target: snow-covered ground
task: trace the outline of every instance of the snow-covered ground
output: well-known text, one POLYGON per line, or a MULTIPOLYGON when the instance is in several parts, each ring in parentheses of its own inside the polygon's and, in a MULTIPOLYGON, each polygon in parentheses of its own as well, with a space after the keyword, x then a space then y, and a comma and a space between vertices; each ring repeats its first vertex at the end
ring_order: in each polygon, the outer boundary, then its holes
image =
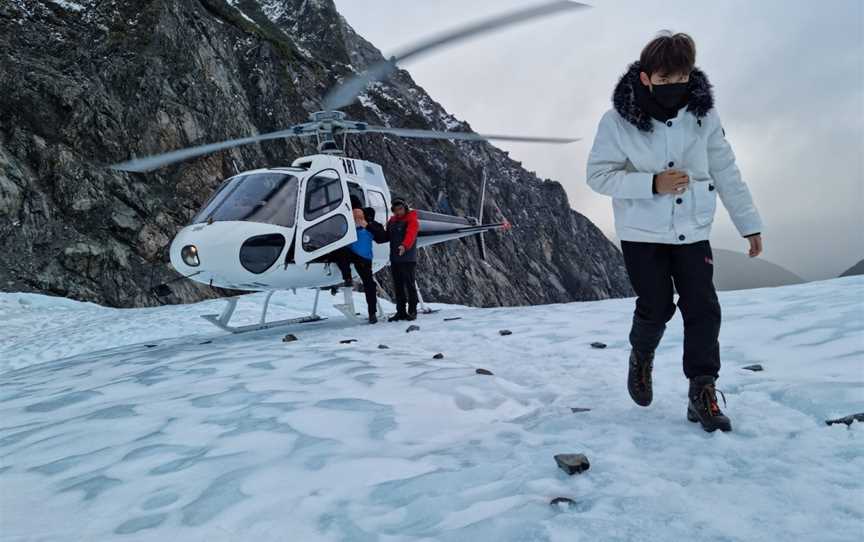
MULTIPOLYGON (((655 363, 655 403, 646 410, 633 405, 624 387, 631 300, 488 310, 451 307, 417 321, 422 330, 406 334, 406 323, 355 327, 338 318, 291 329, 300 341, 283 344, 284 329, 229 337, 197 317, 219 309, 221 301, 158 309, 117 310, 36 295, 0 294, 0 448, 0 538, 4 540, 190 540, 225 541, 412 540, 492 541, 707 540, 862 540, 864 530, 864 426, 826 425, 823 420, 864 410, 864 277, 850 277, 821 283, 724 294, 723 371, 719 386, 725 391, 735 432, 707 434, 684 418, 686 383, 680 371, 681 319, 674 319, 655 363), (591 470, 570 478, 557 468, 552 456, 563 451, 588 454, 591 470), (553 508, 548 501, 559 496, 575 500, 573 508, 553 508), (589 348, 594 340, 609 343, 606 350, 589 348), (761 362, 763 373, 740 369, 761 362), (476 375, 476 368, 490 369, 495 376, 476 375)), ((277 301, 274 317, 299 313, 311 298, 286 294, 277 301)), ((245 297, 239 314, 251 321, 263 295, 245 297)))

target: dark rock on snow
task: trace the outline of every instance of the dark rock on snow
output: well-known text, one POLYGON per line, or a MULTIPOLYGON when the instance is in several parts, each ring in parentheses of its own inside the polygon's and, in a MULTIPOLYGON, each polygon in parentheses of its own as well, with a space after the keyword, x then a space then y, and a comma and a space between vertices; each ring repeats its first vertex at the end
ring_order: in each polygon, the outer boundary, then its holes
POLYGON ((384 344, 379 344, 378 347, 378 349, 389 349, 390 347, 384 344))
POLYGON ((452 317, 448 318, 444 318, 443 321, 447 322, 452 321, 459 320, 463 319, 460 317, 452 317))
POLYGON ((742 367, 742 369, 748 370, 756 372, 759 372, 764 370, 761 364, 754 364, 754 365, 750 365, 742 367))
POLYGON ((557 465, 569 475, 577 474, 586 471, 591 467, 587 457, 583 454, 559 454, 554 456, 557 465))
POLYGON ((340 340, 340 344, 350 344, 358 341, 356 340, 358 339, 346 339, 344 340, 340 340))
POLYGON ((550 505, 557 508, 562 508, 566 507, 568 508, 572 508, 576 506, 576 501, 568 497, 557 497, 550 500, 550 505))
POLYGON ((592 410, 589 408, 575 407, 571 407, 571 412, 574 413, 579 413, 588 412, 592 410))
POLYGON ((444 354, 442 353, 436 353, 433 357, 433 359, 442 359, 444 358, 444 354))
POLYGON ((600 342, 592 342, 590 346, 593 348, 598 349, 603 349, 607 348, 607 344, 600 342))
MULTIPOLYGON (((338 79, 382 59, 381 52, 357 34, 338 13, 332 0, 280 0, 285 9, 263 9, 257 0, 149 0, 145 2, 104 2, 77 0, 80 11, 50 0, 0 1, 0 218, 0 290, 41 292, 121 307, 190 302, 227 294, 186 280, 172 282, 157 295, 152 288, 178 277, 168 266, 168 244, 224 178, 234 174, 233 161, 242 170, 289 164, 297 157, 315 152, 304 139, 279 140, 236 148, 145 174, 129 174, 106 169, 107 164, 193 145, 277 130, 304 121, 338 79)), ((417 207, 477 216, 482 171, 489 175, 485 214, 491 222, 507 219, 515 226, 509 234, 486 235, 488 265, 476 258, 476 240, 467 239, 422 251, 418 279, 426 299, 487 307, 601 299, 631 295, 620 253, 588 219, 572 209, 560 183, 541 179, 491 144, 404 139, 374 135, 351 140, 350 154, 381 163, 395 194, 408 197, 417 207)), ((354 119, 409 128, 471 130, 448 113, 400 69, 389 82, 376 85, 345 111, 354 119)), ((386 272, 378 277, 391 290, 386 272)))
POLYGON ((410 333, 414 331, 419 331, 420 329, 421 328, 417 325, 411 325, 406 329, 406 333, 410 333))
POLYGON ((839 424, 841 423, 849 426, 856 421, 864 423, 864 413, 857 413, 859 414, 854 414, 840 418, 831 420, 826 420, 826 424, 830 426, 834 424, 839 424))
POLYGON ((287 335, 283 337, 282 342, 293 342, 298 340, 298 338, 293 334, 287 334, 287 335))
POLYGON ((502 336, 507 336, 512 335, 512 331, 508 330, 504 329, 506 330, 500 330, 499 333, 502 336))
POLYGON ((478 368, 480 369, 476 369, 476 374, 481 375, 491 376, 495 374, 490 371, 482 368, 478 368))

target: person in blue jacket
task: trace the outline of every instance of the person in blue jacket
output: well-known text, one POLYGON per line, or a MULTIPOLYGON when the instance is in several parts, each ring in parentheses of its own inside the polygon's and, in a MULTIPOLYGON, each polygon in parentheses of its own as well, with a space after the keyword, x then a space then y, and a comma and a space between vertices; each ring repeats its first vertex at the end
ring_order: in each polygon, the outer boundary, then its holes
POLYGON ((373 234, 368 228, 369 224, 362 208, 354 208, 353 212, 357 234, 357 240, 347 247, 339 251, 336 260, 346 287, 351 287, 353 284, 351 270, 352 263, 362 282, 367 304, 369 323, 373 324, 377 323, 377 286, 374 280, 372 271, 373 249, 373 234))

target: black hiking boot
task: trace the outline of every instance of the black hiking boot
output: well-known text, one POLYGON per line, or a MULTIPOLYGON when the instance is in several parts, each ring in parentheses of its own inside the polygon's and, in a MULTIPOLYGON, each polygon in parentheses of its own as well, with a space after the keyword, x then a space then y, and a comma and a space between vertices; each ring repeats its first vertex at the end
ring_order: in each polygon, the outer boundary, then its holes
POLYGON ((374 324, 378 323, 378 319, 376 314, 372 314, 370 315, 369 316, 369 324, 374 324))
POLYGON ((629 362, 628 381, 627 379, 628 390, 631 397, 637 405, 645 407, 651 404, 653 399, 652 376, 654 352, 646 354, 638 352, 633 348, 630 355, 629 362))
MULTIPOLYGON (((730 419, 720 410, 716 395, 718 391, 715 387, 715 379, 711 376, 700 376, 690 380, 688 409, 687 414, 687 419, 692 422, 699 422, 705 431, 712 432, 719 429, 724 432, 732 430, 730 419)), ((721 390, 720 394, 726 404, 725 396, 721 390)))
POLYGON ((397 313, 393 315, 388 318, 388 322, 395 322, 405 320, 408 318, 407 314, 397 312, 397 313))

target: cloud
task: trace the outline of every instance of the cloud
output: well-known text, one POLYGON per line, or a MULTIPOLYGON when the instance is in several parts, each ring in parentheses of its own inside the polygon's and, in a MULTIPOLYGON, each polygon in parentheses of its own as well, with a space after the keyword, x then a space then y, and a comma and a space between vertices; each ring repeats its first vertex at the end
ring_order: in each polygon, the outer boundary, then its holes
MULTIPOLYGON (((766 256, 808 279, 834 276, 864 256, 864 152, 864 3, 853 0, 824 3, 788 0, 708 2, 674 1, 597 1, 595 9, 531 24, 460 45, 406 66, 420 84, 452 113, 468 121, 476 131, 585 137, 584 142, 564 147, 500 144, 528 169, 563 183, 574 207, 609 233, 613 230, 610 201, 590 191, 584 183, 585 161, 601 114, 610 107, 611 89, 628 63, 635 59, 645 42, 663 28, 690 32, 697 41, 698 63, 714 82, 718 108, 740 164, 766 222, 766 256)), ((412 3, 409 11, 402 0, 336 0, 337 6, 356 29, 386 53, 422 37, 476 18, 525 5, 521 0, 443 0, 412 3)), ((742 242, 721 210, 715 230, 715 244, 741 251, 742 242)))

